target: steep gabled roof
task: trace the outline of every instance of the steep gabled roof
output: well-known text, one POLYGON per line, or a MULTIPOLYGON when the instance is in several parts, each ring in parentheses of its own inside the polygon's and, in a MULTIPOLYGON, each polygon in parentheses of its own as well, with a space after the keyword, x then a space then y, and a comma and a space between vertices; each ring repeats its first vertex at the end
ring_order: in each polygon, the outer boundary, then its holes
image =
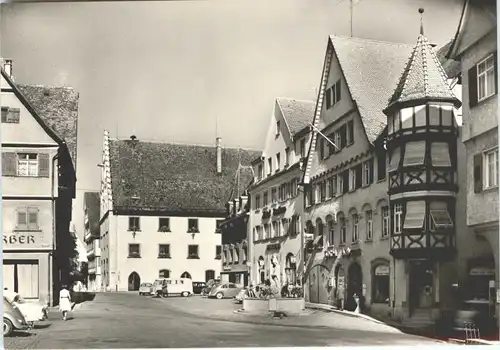
POLYGON ((373 143, 386 125, 386 117, 382 111, 387 104, 388 99, 397 83, 399 77, 410 54, 412 46, 407 44, 378 41, 367 39, 335 36, 331 36, 331 41, 352 98, 357 105, 369 142, 373 143))
POLYGON ((74 89, 67 87, 53 87, 37 85, 18 85, 18 88, 38 113, 45 123, 53 130, 65 141, 72 159, 74 167, 76 171, 77 153, 77 133, 78 111, 79 95, 74 89))
POLYGON ((448 78, 451 79, 458 77, 461 73, 461 67, 460 62, 448 58, 447 55, 453 43, 453 40, 450 40, 449 42, 439 49, 436 53, 436 55, 446 73, 448 78))
POLYGON ((225 215, 225 203, 243 193, 253 178, 253 174, 249 169, 241 170, 239 179, 237 175, 239 164, 246 166, 262 152, 258 151, 232 148, 222 148, 222 174, 216 174, 216 147, 193 145, 147 142, 135 140, 110 140, 110 152, 111 182, 113 198, 113 209, 116 213, 122 210, 135 210, 143 212, 161 212, 180 215, 190 213, 207 213, 217 215, 225 215))
POLYGON ((453 103, 456 107, 460 107, 460 102, 449 87, 447 80, 447 75, 437 57, 432 46, 424 35, 420 34, 410 56, 410 58, 402 74, 396 89, 389 100, 387 108, 384 111, 388 113, 395 108, 400 108, 413 102, 429 100, 436 101, 443 101, 453 103))
MULTIPOLYGON (((368 142, 373 143, 384 129, 387 123, 387 117, 382 112, 394 88, 411 52, 412 46, 407 44, 386 42, 350 37, 330 36, 326 52, 314 118, 312 123, 317 129, 321 115, 321 108, 323 104, 325 88, 332 62, 330 55, 335 55, 338 61, 352 99, 359 112, 368 142)), ((311 137, 303 179, 303 183, 308 183, 313 162, 311 157, 315 150, 317 133, 314 129, 311 137)))
POLYGON ((90 230, 93 235, 99 236, 100 231, 100 227, 99 223, 100 219, 100 196, 99 192, 84 192, 84 203, 87 210, 88 220, 90 226, 90 230))
POLYGON ((315 106, 315 102, 313 101, 300 100, 282 97, 276 99, 281 110, 283 116, 287 125, 289 131, 292 138, 300 131, 306 127, 312 122, 314 115, 315 106))

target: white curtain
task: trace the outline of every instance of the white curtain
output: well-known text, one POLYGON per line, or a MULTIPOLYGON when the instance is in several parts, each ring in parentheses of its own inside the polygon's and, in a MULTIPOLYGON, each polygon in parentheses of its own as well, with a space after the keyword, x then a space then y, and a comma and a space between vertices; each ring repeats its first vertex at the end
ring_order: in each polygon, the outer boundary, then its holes
POLYGON ((32 264, 17 264, 18 274, 18 292, 22 297, 27 298, 38 298, 38 285, 39 281, 38 270, 38 265, 32 264))
POLYGON ((14 292, 14 269, 15 265, 11 264, 4 264, 3 267, 3 284, 4 288, 7 288, 9 292, 14 292))

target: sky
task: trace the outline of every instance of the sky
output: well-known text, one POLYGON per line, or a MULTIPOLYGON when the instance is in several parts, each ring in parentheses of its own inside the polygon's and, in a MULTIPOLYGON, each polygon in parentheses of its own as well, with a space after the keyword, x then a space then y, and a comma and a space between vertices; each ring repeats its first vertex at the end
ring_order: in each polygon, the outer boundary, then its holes
MULTIPOLYGON (((320 80, 327 40, 330 34, 350 36, 350 0, 201 0, 197 1, 145 1, 2 4, 0 8, 0 52, 2 57, 13 59, 13 75, 17 83, 73 87, 80 95, 78 131, 77 197, 74 203, 74 221, 79 237, 83 234, 83 192, 99 190, 103 132, 107 129, 112 137, 126 138, 135 134, 139 140, 214 145, 216 136, 222 137, 222 146, 263 149, 275 97, 315 100, 320 80)), ((419 7, 423 7, 425 35, 440 47, 453 38, 458 26, 463 0, 353 0, 353 37, 414 44, 419 33, 420 23, 419 7)))

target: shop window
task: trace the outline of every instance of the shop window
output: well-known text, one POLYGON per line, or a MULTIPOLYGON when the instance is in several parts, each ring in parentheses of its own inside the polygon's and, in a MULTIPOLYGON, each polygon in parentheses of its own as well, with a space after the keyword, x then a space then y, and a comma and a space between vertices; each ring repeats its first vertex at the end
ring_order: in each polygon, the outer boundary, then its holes
POLYGON ((405 152, 403 166, 424 165, 425 153, 425 141, 417 141, 415 142, 410 142, 406 144, 405 148, 405 152))
POLYGON ((411 201, 406 203, 406 213, 404 223, 404 229, 419 229, 423 228, 424 221, 425 217, 425 201, 411 201))
POLYGON ((389 296, 390 298, 389 291, 390 280, 389 276, 390 274, 389 266, 385 264, 380 264, 375 267, 373 271, 372 282, 373 283, 372 290, 372 303, 383 303, 387 304, 389 301, 389 296))
POLYGON ((20 262, 11 260, 3 260, 3 285, 8 291, 19 293, 24 299, 35 299, 39 297, 39 268, 37 260, 20 262))

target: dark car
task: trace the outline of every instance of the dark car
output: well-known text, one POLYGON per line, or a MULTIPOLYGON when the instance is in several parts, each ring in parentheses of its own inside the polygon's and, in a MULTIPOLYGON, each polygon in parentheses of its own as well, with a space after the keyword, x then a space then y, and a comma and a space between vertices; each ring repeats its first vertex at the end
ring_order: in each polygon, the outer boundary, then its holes
POLYGON ((193 282, 193 293, 196 294, 200 294, 202 293, 204 288, 207 286, 206 282, 193 282))
POLYGON ((207 282, 205 287, 202 290, 202 295, 207 296, 208 296, 212 288, 216 285, 220 283, 220 279, 212 279, 207 282))

